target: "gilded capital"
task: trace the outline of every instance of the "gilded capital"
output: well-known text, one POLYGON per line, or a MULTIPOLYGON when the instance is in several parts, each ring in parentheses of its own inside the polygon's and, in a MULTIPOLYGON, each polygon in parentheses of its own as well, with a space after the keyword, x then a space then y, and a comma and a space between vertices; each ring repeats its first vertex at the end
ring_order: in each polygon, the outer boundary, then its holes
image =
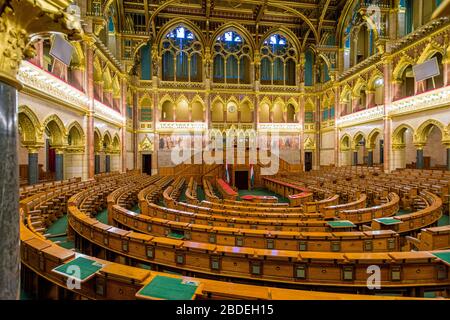
POLYGON ((20 89, 20 83, 16 78, 21 62, 24 58, 31 58, 35 54, 34 50, 29 44, 37 34, 48 32, 59 32, 66 33, 72 38, 78 39, 82 32, 80 22, 76 20, 76 17, 70 14, 65 11, 71 2, 66 0, 53 1, 37 0, 12 0, 7 2, 0 0, 0 80, 20 89))

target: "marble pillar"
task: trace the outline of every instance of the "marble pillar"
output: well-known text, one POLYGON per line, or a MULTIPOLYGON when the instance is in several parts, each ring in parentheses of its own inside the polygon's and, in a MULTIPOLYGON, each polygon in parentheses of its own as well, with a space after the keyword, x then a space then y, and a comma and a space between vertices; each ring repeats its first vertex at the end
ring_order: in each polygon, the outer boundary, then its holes
POLYGON ((108 173, 111 171, 111 157, 108 153, 105 157, 105 172, 108 173))
POLYGON ((38 156, 38 149, 33 148, 32 150, 30 147, 28 155, 28 184, 31 185, 37 184, 39 181, 39 177, 38 156))
POLYGON ((19 179, 18 160, 17 143, 18 139, 17 92, 16 88, 0 81, 0 113, 2 120, 0 123, 0 224, 0 299, 18 299, 20 283, 19 236, 19 179))
POLYGON ((373 167, 373 150, 369 150, 368 153, 368 165, 369 167, 373 167))
POLYGON ((74 16, 69 13, 61 14, 66 11, 69 1, 38 1, 22 0, 20 1, 2 1, 0 8, 1 31, 0 44, 0 51, 4 53, 0 55, 0 155, 0 300, 6 300, 19 299, 20 285, 20 239, 19 228, 20 222, 19 207, 19 185, 18 152, 17 144, 18 140, 18 99, 17 89, 22 87, 17 77, 21 61, 31 56, 31 50, 29 50, 30 36, 51 32, 69 33, 69 40, 80 39, 82 33, 81 24, 74 16))
POLYGON ((450 171, 450 148, 448 148, 446 149, 447 153, 447 170, 450 171))
POLYGON ((353 166, 357 166, 358 164, 358 153, 359 152, 355 151, 353 153, 353 166))
POLYGON ((60 181, 64 180, 64 155, 62 151, 58 150, 56 151, 55 160, 55 179, 56 181, 60 181))
POLYGON ((419 148, 417 149, 416 164, 416 168, 419 169, 423 169, 424 167, 424 155, 423 148, 419 148))
POLYGON ((94 166, 95 170, 95 174, 99 174, 100 172, 100 156, 99 154, 95 154, 95 158, 94 162, 95 162, 94 166))

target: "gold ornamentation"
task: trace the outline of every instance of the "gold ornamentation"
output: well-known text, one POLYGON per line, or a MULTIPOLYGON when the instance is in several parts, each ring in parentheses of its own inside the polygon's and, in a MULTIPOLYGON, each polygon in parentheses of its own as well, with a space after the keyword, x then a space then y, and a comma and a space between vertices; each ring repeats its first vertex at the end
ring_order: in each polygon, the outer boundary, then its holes
POLYGON ((149 139, 150 138, 146 135, 142 141, 139 145, 139 152, 152 152, 154 151, 154 147, 153 142, 149 139))
POLYGON ((315 142, 309 137, 307 137, 304 142, 304 149, 307 150, 315 150, 316 148, 315 142))
POLYGON ((1 0, 0 11, 0 80, 18 88, 22 87, 16 77, 22 60, 26 58, 30 58, 34 56, 35 52, 29 45, 29 39, 39 33, 51 31, 68 33, 71 38, 79 38, 82 31, 79 21, 73 16, 64 11, 69 5, 71 1, 63 0, 55 1, 33 0, 12 0, 7 2, 1 0))

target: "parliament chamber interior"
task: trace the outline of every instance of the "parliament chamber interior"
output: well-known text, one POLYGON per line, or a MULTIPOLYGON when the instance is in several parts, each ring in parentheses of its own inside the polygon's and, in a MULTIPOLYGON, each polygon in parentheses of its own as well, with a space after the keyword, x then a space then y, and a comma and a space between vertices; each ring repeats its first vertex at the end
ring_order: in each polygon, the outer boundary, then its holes
POLYGON ((0 281, 0 299, 44 300, 450 300, 450 1, 432 0, 69 0, 5 0, 0 7, 0 281))

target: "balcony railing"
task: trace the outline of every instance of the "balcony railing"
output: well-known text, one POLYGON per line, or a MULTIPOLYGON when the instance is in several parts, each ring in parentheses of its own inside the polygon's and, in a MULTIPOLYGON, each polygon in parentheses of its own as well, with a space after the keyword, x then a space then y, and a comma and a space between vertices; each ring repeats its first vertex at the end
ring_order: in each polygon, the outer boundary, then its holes
POLYGON ((346 126, 358 123, 362 123, 368 121, 373 121, 383 119, 384 113, 384 106, 378 106, 376 107, 364 110, 358 112, 343 116, 337 120, 337 125, 340 126, 346 126))
POLYGON ((437 89, 417 95, 409 97, 393 102, 388 108, 388 112, 391 116, 391 114, 398 114, 410 112, 414 111, 414 112, 442 106, 447 106, 450 102, 450 86, 445 87, 437 89))
POLYGON ((161 132, 186 131, 205 131, 207 128, 207 123, 203 122, 158 122, 156 125, 156 131, 161 132))
POLYGON ((258 126, 258 131, 265 132, 263 131, 270 132, 300 132, 302 128, 301 124, 297 123, 259 123, 258 126))

